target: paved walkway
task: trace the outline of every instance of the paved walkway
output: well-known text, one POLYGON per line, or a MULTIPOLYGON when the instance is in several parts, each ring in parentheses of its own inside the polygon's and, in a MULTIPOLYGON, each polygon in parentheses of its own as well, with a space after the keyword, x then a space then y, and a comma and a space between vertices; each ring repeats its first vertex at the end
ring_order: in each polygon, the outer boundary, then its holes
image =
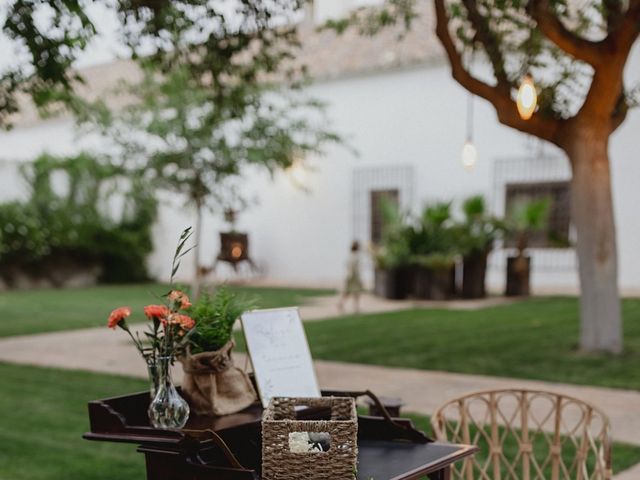
MULTIPOLYGON (((610 416, 614 440, 640 445, 640 392, 492 377, 352 364, 323 361, 316 361, 316 368, 321 386, 327 389, 369 389, 383 396, 401 397, 406 403, 404 410, 418 413, 429 414, 448 399, 477 390, 504 388, 526 388, 556 391, 588 400, 602 409, 610 416)), ((0 339, 0 361, 72 369, 146 377, 145 367, 124 332, 104 328, 98 328, 0 339)), ((337 307, 334 299, 320 298, 313 304, 300 308, 303 318, 310 320, 335 316, 337 307)), ((364 312, 389 310, 414 307, 412 303, 399 303, 367 299, 361 307, 364 312)), ((616 476, 616 480, 640 480, 640 464, 633 469, 616 476)), ((237 354, 236 361, 239 366, 247 365, 246 355, 237 354)), ((176 369, 175 378, 179 382, 182 375, 180 369, 176 369)), ((491 304, 490 299, 473 308, 479 308, 491 304)))
MULTIPOLYGON (((512 304, 520 300, 516 298, 507 298, 503 296, 488 297, 483 299, 471 300, 454 300, 442 301, 420 300, 388 300, 379 298, 369 294, 362 294, 360 301, 360 313, 364 314, 397 311, 418 308, 433 308, 455 310, 476 310, 495 306, 512 304)), ((321 320, 337 316, 343 313, 338 307, 340 295, 309 297, 305 300, 306 304, 300 307, 300 314, 304 321, 321 320)), ((348 300, 345 304, 344 313, 353 313, 353 300, 348 300)))

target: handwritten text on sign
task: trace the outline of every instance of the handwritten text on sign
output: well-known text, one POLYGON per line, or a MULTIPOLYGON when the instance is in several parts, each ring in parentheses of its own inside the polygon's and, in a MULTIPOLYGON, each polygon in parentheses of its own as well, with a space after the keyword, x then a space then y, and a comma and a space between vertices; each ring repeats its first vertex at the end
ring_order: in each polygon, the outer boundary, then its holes
POLYGON ((266 407, 271 397, 320 397, 320 392, 308 344, 297 308, 287 308, 283 309, 256 310, 242 314, 242 322, 245 336, 263 406, 266 407))

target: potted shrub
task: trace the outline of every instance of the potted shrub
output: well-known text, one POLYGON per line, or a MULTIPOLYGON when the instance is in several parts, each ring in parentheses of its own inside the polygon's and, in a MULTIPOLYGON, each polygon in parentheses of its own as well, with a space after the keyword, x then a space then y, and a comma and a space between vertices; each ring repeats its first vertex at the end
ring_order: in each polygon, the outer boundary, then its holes
POLYGON ((507 278, 505 295, 510 296, 528 296, 530 292, 531 257, 527 253, 531 234, 537 231, 542 231, 546 227, 550 208, 550 202, 547 198, 542 200, 517 202, 509 213, 507 220, 509 236, 514 240, 517 254, 507 258, 507 278))
POLYGON ((454 229, 451 219, 451 202, 440 202, 425 207, 419 223, 410 232, 409 246, 412 256, 412 263, 414 267, 414 273, 412 294, 415 298, 441 300, 451 298, 455 293, 455 264, 458 253, 456 244, 454 240, 454 229))
POLYGON ((408 297, 411 290, 412 278, 412 270, 409 264, 410 258, 409 239, 408 235, 409 227, 407 223, 408 216, 400 212, 397 206, 383 199, 382 204, 383 227, 381 244, 372 247, 372 251, 375 269, 375 277, 374 292, 377 296, 389 299, 404 299, 408 297))
POLYGON ((451 253, 432 253, 432 254, 414 257, 415 269, 414 276, 413 293, 415 297, 420 299, 441 300, 446 300, 451 298, 455 293, 455 270, 456 256, 451 253))
POLYGON ((231 354, 235 344, 233 338, 233 327, 237 319, 247 310, 251 308, 253 303, 242 299, 224 287, 220 287, 214 295, 203 294, 188 311, 195 322, 196 329, 191 336, 186 354, 180 358, 185 375, 182 385, 182 389, 193 410, 198 413, 207 415, 225 415, 240 411, 252 404, 257 398, 251 381, 245 372, 234 366, 231 354))
POLYGON ((495 218, 487 214, 484 196, 478 195, 467 198, 463 203, 462 208, 464 216, 464 221, 458 225, 457 234, 457 239, 463 255, 463 271, 461 297, 470 299, 486 297, 486 287, 485 282, 488 256, 493 248, 495 240, 503 231, 503 224, 495 218))

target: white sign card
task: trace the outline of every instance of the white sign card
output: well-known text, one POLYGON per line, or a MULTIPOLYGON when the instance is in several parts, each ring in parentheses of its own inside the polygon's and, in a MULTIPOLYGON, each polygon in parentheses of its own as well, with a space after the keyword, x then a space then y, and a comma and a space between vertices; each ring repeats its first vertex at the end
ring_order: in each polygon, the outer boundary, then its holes
POLYGON ((297 308, 282 308, 279 309, 256 310, 244 313, 241 318, 245 337, 263 407, 267 407, 271 397, 307 397, 316 398, 321 396, 307 340, 297 308))

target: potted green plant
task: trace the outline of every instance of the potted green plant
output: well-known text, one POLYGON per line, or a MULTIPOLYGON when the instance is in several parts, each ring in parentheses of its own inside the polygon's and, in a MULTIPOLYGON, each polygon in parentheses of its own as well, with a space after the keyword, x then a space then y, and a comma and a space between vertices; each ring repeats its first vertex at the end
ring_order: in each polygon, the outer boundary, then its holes
POLYGON ((396 205, 384 199, 381 204, 383 223, 382 238, 380 244, 372 247, 372 252, 375 269, 375 276, 374 293, 378 296, 389 299, 404 299, 408 297, 411 290, 412 274, 410 263, 410 251, 408 242, 409 238, 407 233, 410 227, 407 225, 408 215, 402 213, 396 205))
POLYGON ((530 292, 530 281, 531 259, 527 252, 531 235, 546 228, 550 209, 550 199, 516 202, 508 214, 507 219, 508 233, 515 243, 516 255, 507 257, 507 278, 505 295, 510 296, 528 296, 530 292))
POLYGON ((454 237, 454 226, 452 220, 450 202, 439 202, 434 204, 426 206, 416 226, 412 229, 409 242, 413 267, 414 269, 412 293, 414 297, 422 299, 445 300, 455 295, 455 265, 458 252, 454 237))
POLYGON ((483 298, 487 295, 485 282, 488 256, 493 248, 495 240, 501 235, 504 230, 503 222, 488 214, 484 197, 479 195, 467 198, 462 205, 464 220, 457 227, 457 238, 463 257, 463 270, 461 296, 468 299, 483 298))
POLYGON ((221 287, 212 295, 204 293, 190 309, 191 318, 195 321, 196 329, 191 336, 187 352, 180 358, 185 374, 182 386, 183 391, 194 411, 207 415, 225 415, 240 411, 252 404, 257 398, 253 385, 246 373, 234 366, 231 354, 235 344, 233 338, 233 327, 237 319, 246 311, 252 308, 253 302, 246 300, 231 292, 225 287, 221 287))

